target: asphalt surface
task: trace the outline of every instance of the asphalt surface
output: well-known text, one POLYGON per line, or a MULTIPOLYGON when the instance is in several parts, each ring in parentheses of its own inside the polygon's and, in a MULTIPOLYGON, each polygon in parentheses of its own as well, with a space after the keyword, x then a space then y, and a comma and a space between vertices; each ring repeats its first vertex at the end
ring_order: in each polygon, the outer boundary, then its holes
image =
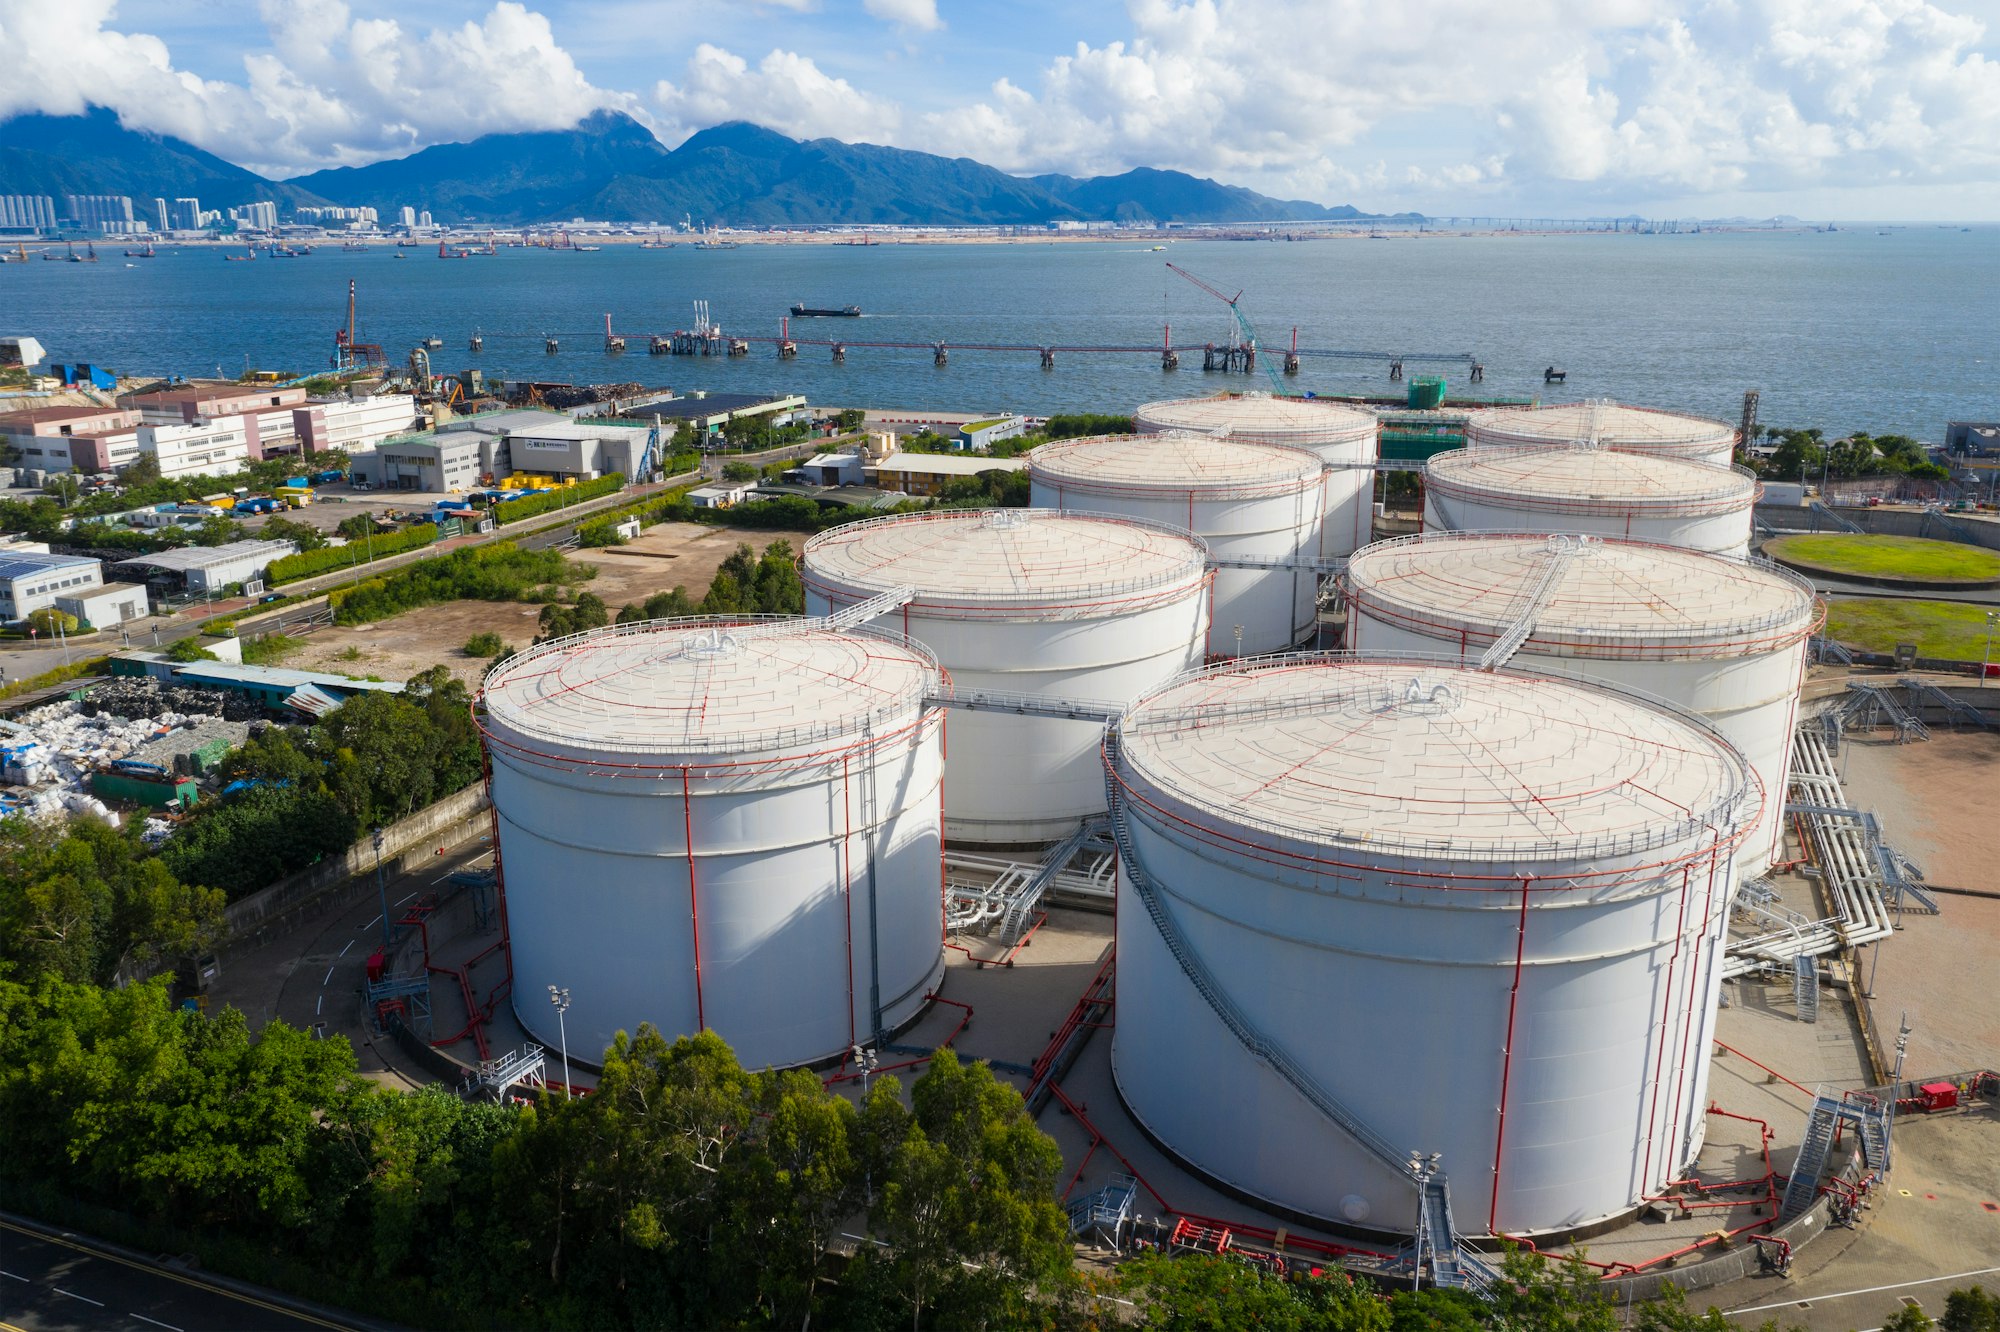
POLYGON ((270 1332, 293 1329, 346 1328, 360 1326, 290 1309, 250 1291, 226 1289, 195 1272, 178 1270, 111 1252, 80 1236, 50 1237, 0 1219, 0 1328, 25 1332, 100 1332, 104 1329, 129 1329, 133 1332, 270 1332))

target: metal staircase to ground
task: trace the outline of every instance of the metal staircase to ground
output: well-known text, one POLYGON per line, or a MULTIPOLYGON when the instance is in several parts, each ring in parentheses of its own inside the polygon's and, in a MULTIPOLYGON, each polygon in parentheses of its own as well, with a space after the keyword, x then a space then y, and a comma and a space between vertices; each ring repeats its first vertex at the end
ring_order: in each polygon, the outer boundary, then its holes
MULTIPOLYGON (((1183 933, 1138 857, 1116 778, 1121 737, 1115 726, 1107 731, 1105 743, 1109 820, 1127 885, 1133 889, 1179 968, 1217 1018, 1244 1048, 1278 1074, 1326 1119, 1396 1175, 1410 1176, 1411 1161, 1331 1094, 1318 1080, 1257 1028, 1214 979, 1183 933)), ((1440 1171, 1421 1184, 1419 1226, 1414 1241, 1401 1252, 1414 1268, 1429 1252, 1434 1284, 1481 1291, 1499 1279, 1496 1271, 1466 1245, 1452 1227, 1447 1181, 1440 1171)))
POLYGON ((1793 986, 1796 1013, 1801 1022, 1816 1023, 1818 1013, 1819 983, 1817 962, 1815 957, 1801 953, 1793 958, 1794 969, 1793 986))
POLYGON ((1816 1198, 1827 1155, 1842 1124, 1852 1129, 1859 1139, 1864 1163, 1885 1176, 1889 1166, 1890 1144, 1889 1126, 1883 1102, 1865 1094, 1839 1094, 1820 1088, 1810 1112, 1805 1136, 1787 1183, 1780 1209, 1779 1224, 1787 1223, 1808 1210, 1816 1198))
POLYGON ((1138 1183, 1135 1177, 1128 1174, 1114 1174, 1102 1187, 1068 1205, 1068 1219, 1071 1236, 1079 1238, 1094 1238, 1113 1250, 1120 1247, 1125 1228, 1131 1223, 1137 1198, 1138 1183))
POLYGON ((1849 534, 1865 534, 1865 530, 1859 525, 1839 514, 1816 498, 1809 505, 1810 512, 1832 524, 1836 529, 1849 534))

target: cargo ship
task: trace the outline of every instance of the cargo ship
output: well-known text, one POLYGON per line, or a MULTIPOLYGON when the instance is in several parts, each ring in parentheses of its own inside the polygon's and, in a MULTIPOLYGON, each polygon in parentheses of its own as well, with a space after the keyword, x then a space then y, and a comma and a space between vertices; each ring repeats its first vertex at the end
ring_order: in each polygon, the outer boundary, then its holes
POLYGON ((789 312, 793 318, 820 317, 861 317, 862 311, 858 305, 852 305, 836 308, 821 308, 809 307, 802 302, 793 304, 789 312))

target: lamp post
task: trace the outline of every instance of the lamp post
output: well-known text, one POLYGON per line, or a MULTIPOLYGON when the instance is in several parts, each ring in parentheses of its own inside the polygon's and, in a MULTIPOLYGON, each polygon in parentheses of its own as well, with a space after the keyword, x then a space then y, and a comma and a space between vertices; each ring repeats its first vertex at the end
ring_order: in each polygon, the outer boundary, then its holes
POLYGON ((376 860, 376 872, 378 883, 378 897, 381 909, 381 918, 385 961, 387 951, 392 941, 386 898, 386 885, 382 865, 382 851, 384 843, 384 831, 379 825, 371 830, 371 838, 376 860))
POLYGON ((559 1025, 559 1035, 564 1072, 565 1100, 573 1099, 573 1091, 571 1087, 569 1063, 567 1055, 565 1014, 570 1002, 570 990, 550 984, 548 988, 549 996, 558 1017, 559 1025))
MULTIPOLYGON (((1418 1190, 1418 1212, 1414 1235, 1413 1292, 1420 1290, 1425 1254, 1425 1242, 1427 1233, 1425 1215, 1425 1195, 1429 1183, 1437 1172, 1441 1158, 1441 1153, 1424 1154, 1412 1149, 1407 1163, 1418 1190)), ((1432 1248, 1437 1242, 1437 1237, 1430 1237, 1432 1248)))
POLYGON ((1990 669, 1992 646, 1996 624, 2000 624, 2000 611, 1987 611, 1986 616, 1986 633, 1979 680, 1979 687, 1983 688, 1990 669))

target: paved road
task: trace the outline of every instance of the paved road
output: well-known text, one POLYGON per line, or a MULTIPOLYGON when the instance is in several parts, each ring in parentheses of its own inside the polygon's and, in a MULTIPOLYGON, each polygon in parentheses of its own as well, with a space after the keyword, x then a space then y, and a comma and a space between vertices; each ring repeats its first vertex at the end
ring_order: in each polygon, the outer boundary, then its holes
POLYGON ((0 1328, 31 1332, 99 1332, 103 1329, 127 1329, 134 1332, 276 1332, 280 1330, 359 1327, 360 1322, 342 1322, 282 1307, 274 1294, 226 1289, 193 1272, 171 1269, 108 1251, 82 1236, 51 1237, 0 1219, 0 1328))

